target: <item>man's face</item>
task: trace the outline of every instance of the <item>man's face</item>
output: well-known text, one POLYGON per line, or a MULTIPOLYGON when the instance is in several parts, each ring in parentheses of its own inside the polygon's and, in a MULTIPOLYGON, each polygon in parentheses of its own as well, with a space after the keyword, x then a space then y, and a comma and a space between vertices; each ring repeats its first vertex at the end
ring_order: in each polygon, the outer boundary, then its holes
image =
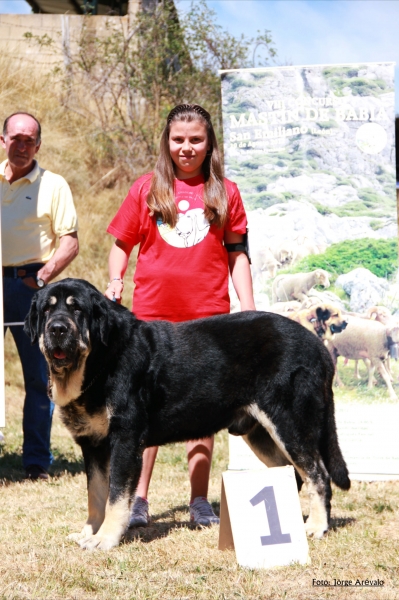
POLYGON ((7 154, 9 164, 11 168, 29 171, 33 165, 34 157, 40 147, 40 142, 37 141, 38 131, 38 126, 34 119, 26 115, 14 115, 8 122, 7 131, 5 136, 0 136, 1 143, 7 154))

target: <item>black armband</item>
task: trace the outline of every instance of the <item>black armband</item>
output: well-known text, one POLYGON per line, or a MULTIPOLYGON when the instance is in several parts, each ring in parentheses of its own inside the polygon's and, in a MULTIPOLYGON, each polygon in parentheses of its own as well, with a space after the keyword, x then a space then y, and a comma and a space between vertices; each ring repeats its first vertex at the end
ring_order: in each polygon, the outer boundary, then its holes
POLYGON ((227 252, 243 252, 247 257, 250 264, 251 264, 251 260, 250 256, 248 238, 248 228, 245 234, 243 234, 243 241, 239 243, 225 244, 225 245, 227 252))

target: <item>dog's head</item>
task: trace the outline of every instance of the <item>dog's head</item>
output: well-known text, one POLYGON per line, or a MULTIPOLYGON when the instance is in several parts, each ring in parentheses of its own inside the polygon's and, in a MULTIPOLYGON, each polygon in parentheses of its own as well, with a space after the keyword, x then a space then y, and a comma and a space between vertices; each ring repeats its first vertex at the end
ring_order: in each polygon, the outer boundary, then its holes
POLYGON ((53 283, 38 291, 33 298, 30 310, 25 320, 24 331, 30 336, 32 343, 39 342, 39 346, 47 361, 51 373, 59 378, 65 377, 68 372, 79 369, 85 359, 91 351, 93 344, 107 344, 109 329, 109 301, 93 286, 84 280, 74 279, 65 279, 59 282, 53 283))
POLYGON ((320 338, 324 341, 333 339, 334 335, 341 332, 347 327, 348 323, 343 317, 340 308, 332 304, 326 303, 322 303, 302 310, 297 313, 296 320, 307 328, 315 333, 320 338))

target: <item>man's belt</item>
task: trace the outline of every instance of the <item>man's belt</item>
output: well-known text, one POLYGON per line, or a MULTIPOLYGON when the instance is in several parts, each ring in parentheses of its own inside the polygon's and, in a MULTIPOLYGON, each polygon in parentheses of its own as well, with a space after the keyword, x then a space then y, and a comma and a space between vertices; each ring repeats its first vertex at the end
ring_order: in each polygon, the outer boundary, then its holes
POLYGON ((26 265, 14 266, 3 266, 2 270, 3 272, 3 277, 16 278, 20 277, 23 278, 29 276, 34 275, 43 267, 45 263, 31 263, 26 265))

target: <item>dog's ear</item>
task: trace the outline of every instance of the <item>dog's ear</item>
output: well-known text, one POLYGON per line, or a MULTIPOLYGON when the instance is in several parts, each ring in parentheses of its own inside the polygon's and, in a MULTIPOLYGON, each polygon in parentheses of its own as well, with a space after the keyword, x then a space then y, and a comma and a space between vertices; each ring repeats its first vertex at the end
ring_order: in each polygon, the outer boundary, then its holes
POLYGON ((112 320, 112 316, 110 313, 109 300, 103 296, 99 292, 92 296, 93 302, 93 316, 94 320, 98 323, 101 342, 106 346, 108 344, 108 340, 111 329, 112 320))
POLYGON ((36 343, 38 339, 39 332, 38 330, 39 318, 37 307, 37 300, 35 295, 32 300, 30 309, 25 319, 24 324, 24 331, 30 338, 32 344, 36 343))
POLYGON ((316 311, 317 319, 318 321, 325 322, 331 317, 331 313, 329 309, 320 307, 317 307, 316 311))

